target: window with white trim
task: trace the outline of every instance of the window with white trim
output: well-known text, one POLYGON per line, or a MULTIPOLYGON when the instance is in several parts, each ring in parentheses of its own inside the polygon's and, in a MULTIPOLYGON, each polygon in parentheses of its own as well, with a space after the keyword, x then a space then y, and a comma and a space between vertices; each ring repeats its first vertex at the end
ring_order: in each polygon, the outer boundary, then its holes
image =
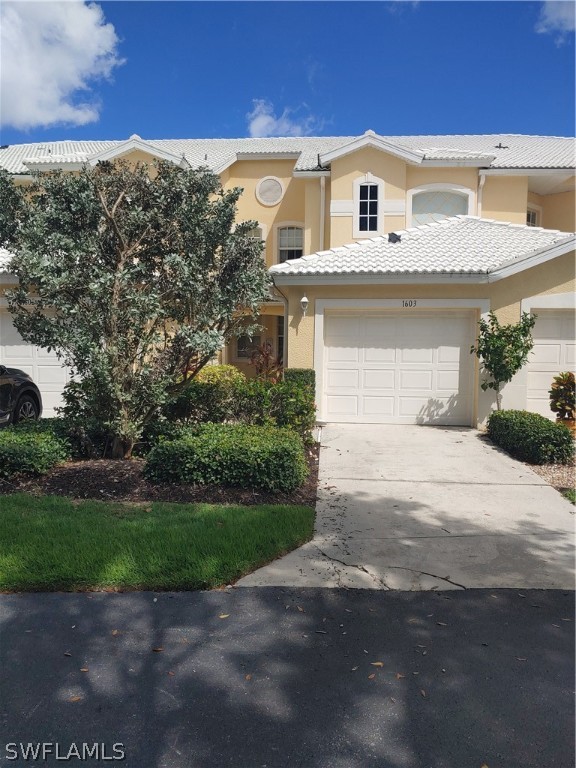
POLYGON ((278 262, 283 263, 288 260, 297 259, 303 257, 304 237, 304 231, 302 227, 289 225, 291 226, 280 226, 277 231, 278 255, 278 262))
POLYGON ((359 193, 358 228, 360 232, 373 233, 378 232, 378 184, 366 183, 359 186, 359 193))
POLYGON ((284 356, 284 316, 277 316, 277 357, 282 363, 284 356))
POLYGON ((243 335, 238 336, 236 340, 236 358, 240 360, 249 360, 252 354, 261 344, 261 335, 254 335, 251 337, 246 334, 243 335))
POLYGON ((466 193, 449 190, 431 190, 418 192, 412 196, 412 227, 440 221, 446 218, 458 215, 464 215, 469 213, 469 197, 466 193))

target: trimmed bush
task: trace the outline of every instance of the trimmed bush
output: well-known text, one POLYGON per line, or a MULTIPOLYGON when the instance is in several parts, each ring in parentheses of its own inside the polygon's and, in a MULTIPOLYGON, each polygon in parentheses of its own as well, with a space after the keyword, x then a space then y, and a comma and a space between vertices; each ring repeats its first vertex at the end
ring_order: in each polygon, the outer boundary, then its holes
POLYGON ((313 390, 315 390, 316 382, 315 369, 290 368, 284 370, 284 382, 307 387, 309 387, 313 390))
POLYGON ((67 459, 69 455, 69 447, 65 441, 55 436, 49 427, 39 427, 42 422, 38 422, 35 430, 30 424, 26 428, 16 427, 9 427, 0 431, 0 478, 8 479, 21 475, 44 475, 57 464, 67 459))
POLYGON ((185 436, 173 441, 168 440, 158 443, 149 453, 143 475, 153 483, 195 484, 199 485, 214 484, 237 487, 258 488, 269 491, 292 491, 304 482, 307 472, 302 441, 294 432, 284 429, 239 425, 205 424, 193 430, 185 436))
POLYGON ((164 407, 163 414, 169 421, 181 421, 186 423, 221 422, 235 420, 237 407, 236 390, 243 385, 246 380, 244 374, 232 365, 214 365, 204 367, 195 378, 164 407))
POLYGON ((55 417, 51 418, 43 418, 37 421, 28 420, 13 426, 17 431, 39 434, 48 434, 53 436, 65 445, 68 453, 73 458, 102 458, 110 439, 109 434, 101 429, 75 425, 70 417, 55 417))
POLYGON ((555 463, 566 464, 574 458, 574 442, 569 429, 561 424, 553 422, 540 415, 526 411, 510 410, 492 412, 488 420, 488 434, 493 442, 520 460, 535 464, 555 463))

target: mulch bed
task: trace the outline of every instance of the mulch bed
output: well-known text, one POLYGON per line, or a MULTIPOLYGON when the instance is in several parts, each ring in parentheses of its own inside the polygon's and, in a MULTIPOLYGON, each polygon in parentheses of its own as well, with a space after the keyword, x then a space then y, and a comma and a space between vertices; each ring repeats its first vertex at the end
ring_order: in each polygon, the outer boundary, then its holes
POLYGON ((291 493, 278 493, 247 489, 212 486, 178 485, 153 485, 142 477, 143 459, 134 459, 125 461, 101 459, 69 462, 55 468, 45 476, 37 478, 21 478, 10 481, 0 480, 0 494, 22 492, 37 495, 57 495, 80 499, 93 499, 132 502, 158 501, 184 503, 208 503, 249 505, 264 504, 294 504, 315 507, 317 490, 319 444, 307 449, 307 457, 310 473, 305 485, 291 493))

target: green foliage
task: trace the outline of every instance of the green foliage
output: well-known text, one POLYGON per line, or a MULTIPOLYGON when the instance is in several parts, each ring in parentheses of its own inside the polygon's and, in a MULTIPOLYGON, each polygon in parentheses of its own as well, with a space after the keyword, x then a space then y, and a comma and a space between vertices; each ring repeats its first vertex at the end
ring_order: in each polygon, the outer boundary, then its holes
POLYGON ((563 372, 553 378, 552 386, 549 392, 551 412, 557 413, 560 419, 574 419, 576 403, 575 404, 576 394, 575 375, 571 372, 563 372))
POLYGON ((534 464, 556 463, 567 464, 574 458, 574 442, 570 430, 565 426, 559 423, 555 423, 540 415, 526 411, 510 410, 492 412, 488 420, 488 434, 492 441, 517 458, 534 464))
POLYGON ((225 364, 225 365, 220 364, 218 365, 209 365, 203 368, 197 375, 195 379, 196 381, 209 384, 217 384, 231 387, 235 384, 245 381, 246 377, 239 369, 232 365, 225 364))
POLYGON ((65 441, 55 436, 50 429, 33 428, 27 425, 26 427, 20 426, 10 427, 0 430, 0 478, 8 479, 21 475, 44 475, 57 464, 68 458, 69 448, 65 441))
POLYGON ((482 360, 483 367, 491 379, 486 379, 481 383, 482 390, 492 389, 496 391, 498 411, 500 408, 500 391, 501 385, 509 382, 513 377, 526 363, 533 346, 531 331, 535 324, 536 316, 529 313, 522 313, 520 323, 508 325, 501 325, 494 313, 490 311, 488 322, 482 317, 479 322, 479 332, 476 346, 472 346, 470 352, 482 360))
POLYGON ((36 174, 32 187, 23 192, 4 176, 0 181, 0 210, 10 210, 10 217, 0 217, 0 242, 8 242, 14 255, 10 267, 20 284, 7 295, 16 328, 27 342, 55 350, 80 384, 67 389, 66 414, 78 424, 88 422, 113 435, 113 456, 129 456, 146 423, 156 416, 159 407, 188 383, 232 337, 247 331, 269 293, 269 281, 260 243, 250 236, 254 221, 235 225, 236 206, 241 189, 224 190, 217 175, 159 162, 154 169, 121 163, 102 163, 74 174, 62 172, 36 174))
POLYGON ((314 390, 316 385, 316 374, 314 369, 292 368, 286 368, 284 371, 284 381, 288 383, 293 383, 302 386, 307 386, 314 390))
POLYGON ((269 491, 292 491, 303 483, 307 474, 307 469, 302 441, 293 431, 274 428, 239 425, 205 424, 180 439, 158 443, 148 455, 144 471, 145 477, 155 483, 198 484, 214 484, 250 488, 258 488, 269 491))
POLYGON ((14 429, 20 432, 50 434, 66 445, 67 451, 72 458, 83 459, 102 458, 105 454, 107 445, 112 439, 110 433, 101 431, 96 425, 78 425, 71 419, 60 416, 52 418, 43 418, 37 421, 28 420, 15 425, 14 429))
POLYGON ((186 388, 163 409, 163 415, 169 421, 177 421, 188 424, 235 422, 260 426, 274 426, 290 428, 299 434, 306 444, 311 444, 316 412, 313 389, 298 382, 282 381, 274 384, 270 382, 247 379, 241 375, 232 381, 218 382, 202 381, 200 376, 190 382, 186 388))

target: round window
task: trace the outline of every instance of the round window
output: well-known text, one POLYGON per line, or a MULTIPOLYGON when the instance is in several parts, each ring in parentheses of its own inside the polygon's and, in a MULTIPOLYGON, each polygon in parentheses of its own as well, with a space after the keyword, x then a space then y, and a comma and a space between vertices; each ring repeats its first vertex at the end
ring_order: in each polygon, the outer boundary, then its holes
POLYGON ((284 192, 284 188, 282 183, 277 177, 265 177, 258 182, 256 189, 256 196, 259 202, 266 206, 272 206, 278 204, 282 199, 284 192))

